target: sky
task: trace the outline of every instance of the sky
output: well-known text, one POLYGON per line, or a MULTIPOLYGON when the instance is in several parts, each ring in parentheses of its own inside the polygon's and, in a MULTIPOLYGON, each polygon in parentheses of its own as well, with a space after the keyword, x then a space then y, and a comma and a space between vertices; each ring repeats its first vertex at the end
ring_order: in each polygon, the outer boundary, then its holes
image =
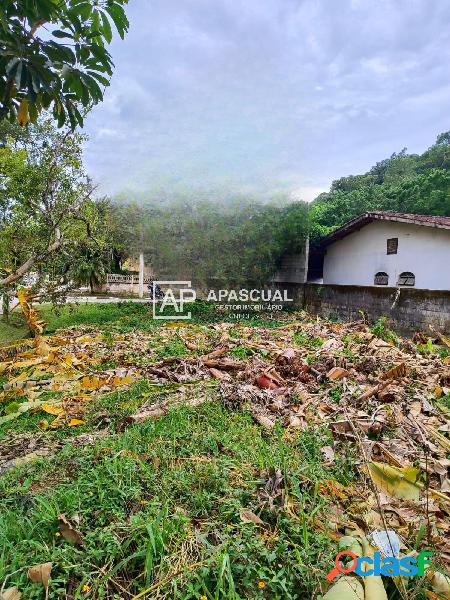
POLYGON ((328 188, 335 178, 367 171, 372 165, 406 146, 410 152, 424 152, 441 132, 450 129, 450 2, 446 0, 130 0, 127 9, 131 29, 123 42, 117 35, 110 48, 116 68, 104 101, 87 118, 86 160, 89 172, 105 194, 148 197, 163 193, 250 194, 268 197, 281 194, 309 201, 328 188))

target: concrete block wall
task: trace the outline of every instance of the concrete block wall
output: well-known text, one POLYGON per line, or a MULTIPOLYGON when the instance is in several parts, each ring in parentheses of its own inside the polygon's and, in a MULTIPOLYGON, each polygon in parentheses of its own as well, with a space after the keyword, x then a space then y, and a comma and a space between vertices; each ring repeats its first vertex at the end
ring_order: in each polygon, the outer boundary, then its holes
POLYGON ((408 289, 402 288, 398 295, 398 288, 306 284, 303 288, 303 296, 299 304, 306 310, 315 314, 320 314, 326 317, 338 317, 345 320, 354 320, 360 318, 362 310, 371 323, 382 316, 388 317, 393 327, 401 333, 410 333, 416 331, 429 331, 429 324, 444 333, 450 334, 450 291, 442 291, 418 289, 408 289))

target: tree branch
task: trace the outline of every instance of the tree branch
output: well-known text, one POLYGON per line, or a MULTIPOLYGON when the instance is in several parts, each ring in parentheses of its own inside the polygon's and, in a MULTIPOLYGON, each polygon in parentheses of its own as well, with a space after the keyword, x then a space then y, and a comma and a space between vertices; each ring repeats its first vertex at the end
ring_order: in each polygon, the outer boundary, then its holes
POLYGON ((27 41, 30 41, 34 36, 38 28, 42 26, 46 23, 46 20, 44 19, 40 19, 34 23, 30 31, 27 36, 27 41))
POLYGON ((18 269, 3 279, 0 280, 0 287, 8 286, 14 283, 29 271, 33 266, 37 262, 44 259, 47 256, 55 251, 61 246, 63 242, 63 238, 61 237, 47 247, 46 251, 39 255, 33 255, 26 260, 18 269))

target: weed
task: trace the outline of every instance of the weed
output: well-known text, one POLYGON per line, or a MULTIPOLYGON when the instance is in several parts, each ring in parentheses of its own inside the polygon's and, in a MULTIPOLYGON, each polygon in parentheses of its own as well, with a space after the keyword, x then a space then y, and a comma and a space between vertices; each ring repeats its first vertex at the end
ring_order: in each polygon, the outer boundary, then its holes
POLYGON ((340 401, 343 393, 344 389, 342 384, 337 384, 335 387, 329 390, 328 394, 333 401, 339 404, 340 401))
POLYGON ((161 360, 165 358, 183 356, 189 353, 185 345, 181 339, 174 338, 174 339, 167 343, 161 346, 156 349, 155 356, 156 360, 161 360))
POLYGON ((439 355, 442 359, 450 357, 450 348, 444 347, 440 347, 439 350, 439 355))
POLYGON ((235 357, 243 360, 253 355, 253 351, 250 349, 244 346, 239 345, 234 347, 230 350, 230 354, 231 354, 235 357))
POLYGON ((422 354, 423 355, 430 355, 434 353, 435 351, 435 347, 433 344, 433 340, 429 338, 425 344, 418 344, 416 348, 418 353, 422 354))
POLYGON ((370 330, 372 334, 381 339, 387 342, 397 346, 398 344, 398 338, 395 332, 387 327, 387 317, 382 316, 375 322, 374 326, 370 330))
POLYGON ((296 333, 293 337, 294 343, 300 346, 309 346, 315 348, 321 347, 325 341, 320 338, 312 338, 302 333, 296 333))

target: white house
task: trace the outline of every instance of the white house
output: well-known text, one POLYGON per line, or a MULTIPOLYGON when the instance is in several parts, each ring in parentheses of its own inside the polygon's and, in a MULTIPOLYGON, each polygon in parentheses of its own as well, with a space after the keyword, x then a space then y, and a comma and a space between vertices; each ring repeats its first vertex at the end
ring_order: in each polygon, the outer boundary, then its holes
POLYGON ((450 217, 443 217, 375 211, 366 213, 344 225, 322 240, 322 247, 324 251, 323 268, 323 284, 370 286, 411 287, 436 290, 450 290, 450 217))

